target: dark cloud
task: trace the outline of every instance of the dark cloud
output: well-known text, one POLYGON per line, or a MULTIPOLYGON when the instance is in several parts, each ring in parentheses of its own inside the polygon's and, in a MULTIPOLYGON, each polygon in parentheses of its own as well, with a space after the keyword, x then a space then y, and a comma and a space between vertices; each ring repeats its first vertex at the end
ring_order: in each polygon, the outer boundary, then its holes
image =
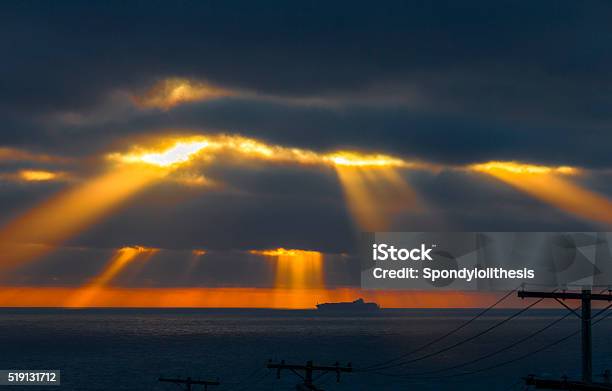
MULTIPOLYGON (((451 165, 494 160, 517 160, 537 163, 573 165, 599 169, 611 169, 612 51, 612 4, 601 0, 584 4, 570 0, 533 2, 491 1, 331 2, 156 2, 14 1, 0 4, 0 145, 22 147, 33 153, 79 158, 63 164, 35 161, 3 162, 0 174, 24 168, 48 168, 70 172, 75 184, 102 168, 101 157, 108 152, 125 149, 136 137, 184 130, 197 133, 234 132, 273 143, 322 151, 350 148, 377 151, 451 165), (232 97, 184 104, 166 111, 135 108, 129 94, 143 93, 157 81, 169 77, 192 78, 237 92, 232 97)), ((58 253, 33 269, 23 270, 18 283, 74 284, 97 271, 115 248, 128 245, 154 246, 169 252, 153 261, 141 280, 121 284, 164 286, 187 284, 270 285, 269 269, 254 258, 233 256, 251 248, 291 247, 337 253, 354 252, 356 231, 333 170, 249 163, 247 167, 224 165, 209 166, 202 174, 225 187, 194 188, 169 181, 147 189, 67 244, 100 252, 87 255, 76 250, 58 253), (201 281, 181 280, 172 254, 202 247, 218 253, 199 266, 201 281), (231 274, 237 262, 244 266, 238 275, 231 274)), ((440 173, 412 172, 405 175, 427 207, 396 215, 393 230, 594 230, 601 227, 574 218, 488 177, 449 169, 440 173)), ((3 223, 73 183, 15 183, 0 180, 0 219, 3 223)), ((579 179, 589 188, 611 195, 609 172, 594 172, 579 179)), ((326 270, 336 284, 355 284, 355 276, 341 268, 326 270)))
POLYGON ((58 3, 16 2, 2 4, 3 61, 0 82, 1 112, 9 122, 3 129, 2 142, 29 144, 44 142, 61 144, 67 136, 102 142, 129 130, 141 132, 166 125, 245 132, 295 145, 330 147, 340 144, 391 149, 409 155, 454 162, 497 158, 555 162, 566 159, 568 163, 589 166, 611 166, 604 146, 610 145, 610 50, 612 6, 605 2, 592 2, 587 7, 571 1, 519 2, 395 2, 373 5, 369 2, 323 4, 274 2, 263 5, 246 2, 194 3, 106 2, 100 5, 74 1, 58 3), (89 126, 48 124, 52 113, 87 113, 104 104, 115 90, 142 91, 158 79, 174 75, 203 79, 228 88, 236 88, 281 98, 280 102, 225 101, 145 116, 122 112, 122 119, 103 117, 89 126), (315 98, 344 103, 342 107, 299 107, 281 102, 296 98, 315 98))
POLYGON ((479 118, 468 119, 458 116, 439 116, 432 113, 419 113, 403 108, 366 107, 362 106, 339 108, 307 107, 240 99, 226 99, 217 101, 180 107, 170 112, 155 112, 137 113, 130 117, 105 120, 99 123, 34 128, 26 141, 21 133, 3 133, 0 137, 7 144, 17 143, 38 149, 45 148, 59 154, 76 155, 101 154, 127 147, 125 141, 136 135, 161 135, 177 131, 200 134, 225 132, 236 133, 291 147, 311 148, 320 151, 329 151, 343 148, 382 151, 406 157, 447 164, 463 164, 497 160, 514 160, 553 165, 571 165, 590 168, 608 168, 612 166, 612 156, 608 152, 611 134, 607 129, 574 129, 565 125, 561 126, 511 123, 479 118))

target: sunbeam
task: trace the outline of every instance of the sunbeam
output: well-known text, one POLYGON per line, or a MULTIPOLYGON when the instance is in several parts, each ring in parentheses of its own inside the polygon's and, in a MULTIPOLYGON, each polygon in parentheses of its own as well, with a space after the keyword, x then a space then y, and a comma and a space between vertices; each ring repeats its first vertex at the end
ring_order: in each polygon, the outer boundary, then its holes
POLYGON ((340 165, 335 167, 340 182, 342 186, 347 204, 355 222, 360 229, 366 231, 384 231, 390 228, 392 216, 399 211, 415 209, 416 201, 416 194, 403 177, 398 173, 397 168, 381 166, 373 167, 349 165, 340 165))
POLYGON ((275 262, 275 288, 287 289, 321 288, 324 286, 323 265, 323 254, 317 251, 278 248, 271 250, 252 250, 251 253, 265 256, 271 259, 275 262))
POLYGON ((612 224, 612 201, 606 197, 584 188, 570 181, 571 175, 579 175, 579 170, 568 166, 553 167, 523 164, 512 162, 490 162, 471 166, 472 170, 488 174, 534 197, 550 204, 570 214, 589 220, 608 224, 612 224))
MULTIPOLYGON (((159 138, 157 148, 135 146, 126 153, 112 153, 107 156, 115 163, 108 172, 57 195, 10 222, 0 230, 0 269, 15 266, 39 257, 107 215, 133 195, 147 186, 190 164, 196 158, 206 152, 206 159, 215 159, 224 154, 235 159, 254 159, 279 163, 326 166, 335 168, 345 193, 349 208, 358 226, 365 230, 382 230, 388 227, 391 214, 414 205, 414 193, 397 170, 409 167, 424 167, 424 163, 406 161, 400 158, 378 153, 367 154, 353 151, 339 151, 328 153, 320 153, 310 150, 267 144, 261 141, 240 136, 222 134, 218 135, 159 138)), ((48 178, 37 174, 39 180, 48 178)))
POLYGON ((91 281, 81 288, 77 290, 75 294, 70 297, 65 306, 70 307, 87 307, 91 302, 101 291, 105 287, 129 264, 141 257, 145 257, 149 260, 159 249, 147 248, 139 246, 131 246, 118 249, 113 256, 107 263, 101 273, 94 277, 91 281))
POLYGON ((299 307, 301 303, 309 298, 312 300, 312 292, 325 290, 323 267, 324 256, 321 252, 304 250, 280 248, 268 250, 255 250, 249 251, 253 254, 264 256, 272 261, 275 265, 275 276, 274 293, 271 298, 272 306, 291 308, 299 307))
POLYGON ((110 212, 135 193, 150 184, 164 174, 149 167, 133 166, 110 172, 57 195, 37 206, 6 225, 0 232, 0 269, 14 266, 32 260, 41 256, 69 238, 97 221, 110 212), (31 244, 41 244, 36 247, 31 244))

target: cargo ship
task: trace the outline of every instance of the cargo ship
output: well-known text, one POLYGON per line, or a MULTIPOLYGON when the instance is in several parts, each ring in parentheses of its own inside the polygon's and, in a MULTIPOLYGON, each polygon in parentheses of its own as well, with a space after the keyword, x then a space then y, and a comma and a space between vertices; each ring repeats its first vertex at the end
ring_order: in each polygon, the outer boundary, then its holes
POLYGON ((331 312, 375 312, 380 310, 380 306, 376 303, 372 302, 366 302, 361 298, 360 298, 352 302, 323 303, 316 305, 318 311, 331 312))

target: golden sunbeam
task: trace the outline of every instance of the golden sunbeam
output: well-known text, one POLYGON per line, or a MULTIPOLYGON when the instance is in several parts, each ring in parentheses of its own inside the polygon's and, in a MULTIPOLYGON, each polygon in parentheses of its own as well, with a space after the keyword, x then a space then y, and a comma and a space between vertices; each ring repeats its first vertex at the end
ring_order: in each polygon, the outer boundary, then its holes
MULTIPOLYGON (((181 137, 167 137, 159 140, 156 148, 136 146, 128 153, 113 153, 107 156, 117 163, 112 171, 56 196, 31 210, 0 230, 0 268, 14 266, 38 257, 95 222, 138 191, 155 181, 166 177, 175 170, 178 178, 193 178, 189 183, 201 185, 213 183, 201 175, 192 177, 182 176, 178 168, 188 165, 205 151, 207 159, 213 159, 223 154, 234 157, 295 164, 332 166, 336 169, 343 185, 350 207, 360 226, 370 229, 383 227, 389 211, 396 210, 414 198, 409 187, 394 170, 422 165, 379 153, 368 154, 351 151, 338 151, 331 153, 319 153, 310 150, 280 146, 241 136, 220 134, 216 135, 181 137), (44 244, 44 246, 26 246, 22 244, 44 244)), ((42 171, 22 172, 22 177, 27 180, 39 181, 56 179, 57 174, 42 171)))
POLYGON ((274 291, 277 293, 271 296, 271 302, 273 306, 293 308, 308 300, 312 300, 312 291, 324 289, 323 260, 323 256, 322 252, 293 249, 278 248, 269 250, 252 250, 251 253, 264 256, 275 263, 275 280, 274 291), (287 291, 291 292, 291 295, 285 296, 287 291))
POLYGON ((416 194, 397 170, 407 168, 421 168, 433 170, 438 169, 434 165, 418 162, 410 162, 397 157, 378 153, 366 153, 344 150, 328 153, 320 153, 309 150, 269 144, 254 139, 233 135, 211 135, 176 138, 173 144, 166 144, 160 150, 139 148, 127 154, 116 153, 109 155, 110 159, 124 163, 142 163, 160 166, 183 164, 194 158, 204 151, 209 159, 228 153, 238 159, 243 158, 302 165, 314 165, 331 166, 336 170, 352 215, 360 229, 370 231, 379 231, 388 229, 391 216, 398 211, 414 208, 416 203, 416 194))
POLYGON ((366 179, 364 173, 359 168, 349 167, 337 167, 336 170, 339 180, 342 186, 345 198, 350 212, 357 226, 364 231, 385 231, 388 225, 388 221, 382 210, 382 205, 378 205, 378 203, 370 185, 366 179))
POLYGON ((612 223, 612 201, 606 197, 584 188, 574 183, 569 179, 571 175, 575 175, 580 172, 576 168, 564 166, 554 167, 529 165, 512 162, 492 162, 470 166, 472 170, 486 173, 534 197, 550 204, 570 214, 586 219, 609 224, 612 223))
POLYGON ((91 280, 88 284, 78 290, 65 304, 66 307, 83 307, 88 306, 92 299, 99 294, 102 288, 106 286, 129 264, 141 256, 145 256, 149 260, 159 249, 148 248, 137 246, 132 247, 125 247, 118 249, 109 261, 102 272, 91 280))
POLYGON ((355 222, 360 229, 366 231, 384 231, 390 229, 390 221, 393 215, 398 212, 415 208, 416 204, 416 195, 403 177, 392 167, 377 167, 373 169, 357 166, 337 166, 336 171, 344 193, 347 204, 355 222))
POLYGON ((195 249, 191 251, 191 254, 187 266, 183 273, 183 280, 188 282, 192 279, 192 275, 202 260, 202 259, 207 253, 207 251, 202 249, 195 249))
POLYGON ((11 222, 0 230, 0 269, 14 266, 41 256, 51 249, 95 222, 110 212, 135 193, 163 175, 159 170, 153 170, 147 167, 138 167, 134 166, 117 170, 103 175, 65 192, 59 194, 36 207, 11 222), (26 244, 43 244, 46 246, 31 246, 26 244))
MULTIPOLYGON (((170 172, 188 164, 205 150, 209 159, 223 153, 236 154, 240 157, 285 163, 326 165, 337 168, 345 185, 352 210, 358 211, 360 221, 372 220, 376 212, 366 210, 380 202, 389 204, 390 199, 382 197, 364 198, 367 193, 365 189, 386 188, 382 179, 375 185, 357 183, 344 173, 349 169, 369 170, 374 169, 384 174, 379 178, 391 178, 394 169, 414 165, 401 159, 381 154, 367 154, 345 151, 323 154, 308 150, 272 145, 250 138, 222 134, 214 136, 198 136, 161 139, 158 149, 147 149, 137 146, 131 152, 123 154, 115 153, 109 155, 110 159, 120 163, 112 171, 56 196, 11 222, 0 231, 0 254, 2 261, 0 268, 17 265, 38 257, 95 222, 138 191, 156 180, 166 177, 170 172), (43 244, 46 246, 23 246, 23 244, 43 244)), ((28 180, 49 180, 55 177, 52 172, 24 172, 28 180)), ((405 194, 409 191, 407 185, 401 185, 398 175, 391 181, 387 179, 387 183, 395 183, 394 189, 401 189, 400 193, 405 194)), ((200 182, 206 182, 202 176, 200 182)))
POLYGON ((323 265, 323 254, 319 252, 303 250, 278 248, 271 250, 252 250, 251 254, 262 255, 271 259, 276 263, 275 288, 284 289, 302 289, 321 288, 324 286, 323 265))

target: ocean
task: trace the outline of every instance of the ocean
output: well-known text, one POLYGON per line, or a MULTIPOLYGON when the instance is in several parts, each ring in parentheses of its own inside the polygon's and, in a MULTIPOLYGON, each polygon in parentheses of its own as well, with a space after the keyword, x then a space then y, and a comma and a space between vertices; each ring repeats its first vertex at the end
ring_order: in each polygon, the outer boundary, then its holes
MULTIPOLYGON (((303 380, 290 370, 283 370, 277 380, 276 371, 264 368, 269 360, 300 364, 312 359, 315 365, 351 364, 355 370, 381 363, 407 353, 444 334, 474 316, 479 310, 470 309, 384 310, 378 315, 350 316, 323 315, 313 310, 186 309, 0 309, 0 369, 60 369, 62 385, 58 387, 10 386, 9 390, 61 389, 66 390, 180 390, 177 385, 158 382, 159 376, 219 380, 221 384, 208 390, 295 390, 295 385, 303 380)), ((466 366, 445 370, 506 347, 565 315, 565 310, 531 310, 479 337, 448 350, 439 352, 486 329, 511 315, 517 310, 504 309, 491 311, 455 334, 424 350, 407 356, 399 365, 381 371, 358 371, 342 374, 338 384, 333 373, 316 372, 314 384, 325 390, 522 390, 521 378, 529 374, 557 378, 565 376, 580 378, 580 334, 543 351, 506 365, 479 371, 518 358, 580 329, 580 321, 573 315, 513 348, 466 366)), ((612 366, 612 315, 593 325, 593 371, 596 376, 612 366)))

